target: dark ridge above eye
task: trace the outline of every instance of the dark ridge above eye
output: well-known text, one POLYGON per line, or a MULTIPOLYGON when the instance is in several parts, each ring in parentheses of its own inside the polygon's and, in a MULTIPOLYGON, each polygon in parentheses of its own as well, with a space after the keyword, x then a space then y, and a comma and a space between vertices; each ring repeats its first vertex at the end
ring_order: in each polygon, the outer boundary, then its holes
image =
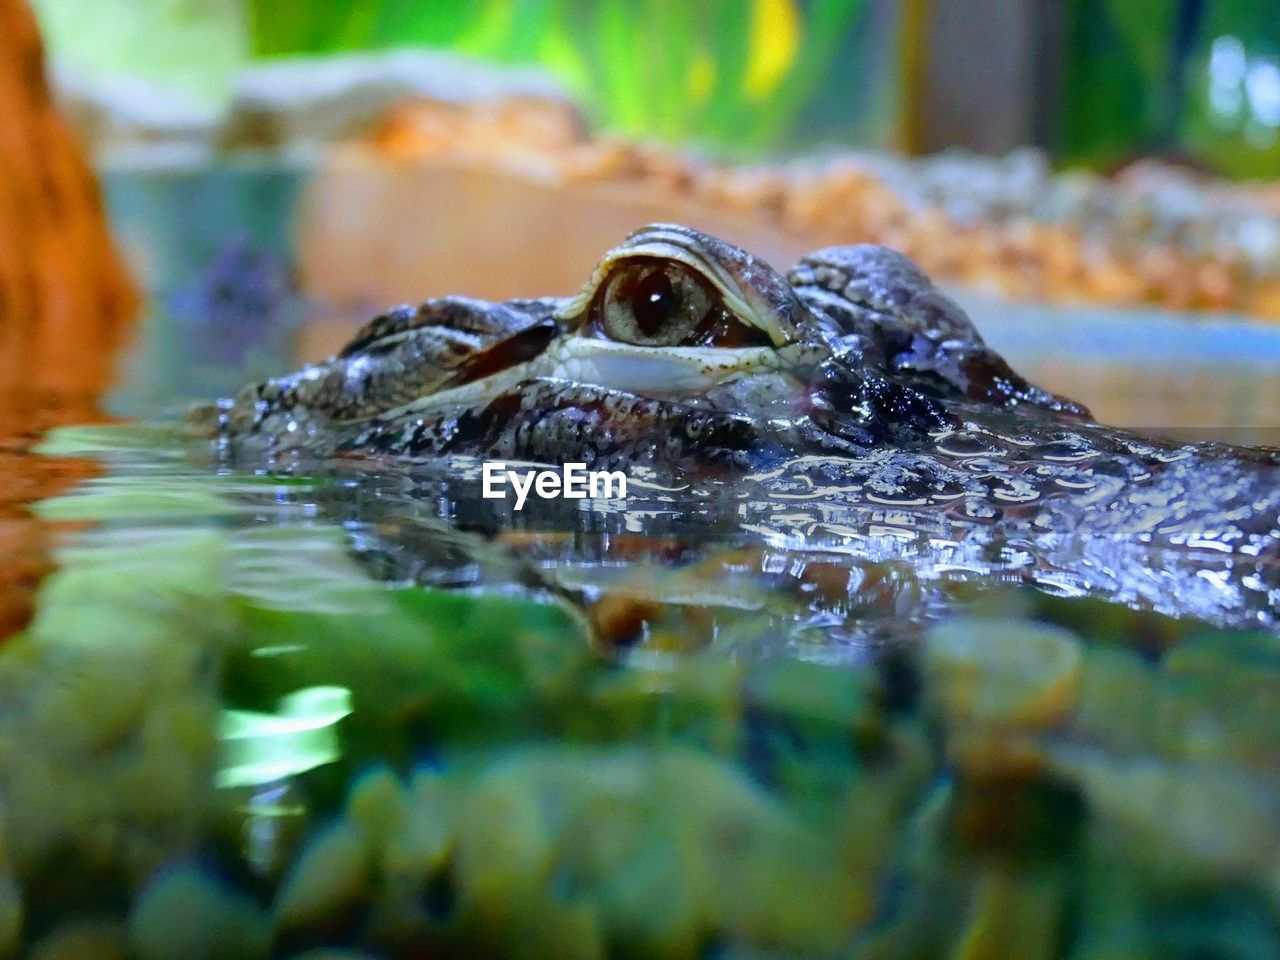
POLYGON ((528 361, 543 352, 559 331, 554 321, 547 319, 526 328, 470 356, 460 364, 449 386, 456 386, 475 381, 528 361))
POLYGON ((380 342, 426 327, 442 327, 465 334, 473 334, 483 339, 506 337, 549 319, 554 308, 552 300, 514 300, 503 303, 494 303, 462 296, 448 296, 428 300, 417 306, 402 305, 375 317, 362 327, 338 354, 338 358, 346 358, 370 348, 380 342))

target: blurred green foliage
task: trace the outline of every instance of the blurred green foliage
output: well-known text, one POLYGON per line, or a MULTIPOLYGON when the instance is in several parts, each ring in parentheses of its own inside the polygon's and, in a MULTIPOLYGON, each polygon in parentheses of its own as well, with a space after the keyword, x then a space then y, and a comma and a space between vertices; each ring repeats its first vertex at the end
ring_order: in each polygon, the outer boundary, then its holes
POLYGON ((1231 176, 1273 176, 1280 172, 1280 6, 1244 0, 1075 0, 1070 5, 1058 148, 1065 162, 1107 168, 1151 152, 1199 163, 1231 176))
POLYGON ((252 47, 257 56, 326 53, 417 45, 447 48, 501 62, 541 64, 554 72, 583 98, 603 127, 620 133, 678 141, 695 140, 750 149, 779 145, 822 84, 833 82, 841 46, 861 23, 868 0, 713 0, 695 4, 680 0, 459 0, 449 3, 424 3, 411 0, 342 0, 283 4, 269 0, 249 0, 252 47))
POLYGON ((206 111, 219 108, 228 95, 235 75, 249 55, 244 0, 31 0, 53 58, 61 66, 70 66, 79 79, 100 82, 123 78, 139 78, 206 111))
POLYGON ((787 146, 819 94, 844 86, 855 88, 858 95, 822 102, 842 115, 834 126, 843 139, 882 139, 892 134, 882 101, 893 88, 893 16, 872 15, 872 0, 518 0, 142 0, 33 0, 55 58, 92 78, 140 77, 209 107, 227 96, 235 71, 254 58, 422 47, 445 49, 503 63, 541 65, 557 76, 582 100, 601 129, 642 138, 708 143, 748 152, 787 146))
MULTIPOLYGON (((421 47, 440 48, 504 63, 541 65, 559 77, 586 106, 601 129, 633 137, 708 144, 746 156, 802 147, 822 137, 878 146, 893 145, 900 80, 891 0, 285 0, 32 0, 56 60, 89 80, 140 78, 172 97, 211 111, 225 103, 237 71, 255 58, 421 47)), ((1247 0, 1068 0, 1060 93, 1039 107, 1056 113, 1054 150, 1063 162, 1105 169, 1151 153, 1187 159, 1236 177, 1280 174, 1280 5, 1247 0)))
POLYGON ((1249 0, 1216 0, 1208 4, 1197 33, 1195 46, 1185 66, 1186 106, 1180 133, 1190 149, 1216 167, 1239 177, 1280 176, 1280 5, 1249 0))
POLYGON ((1061 132, 1063 153, 1068 160, 1098 166, 1122 161, 1141 146, 1154 146, 1171 133, 1168 113, 1173 27, 1177 0, 1152 0, 1138 5, 1125 0, 1075 0, 1070 4, 1071 16, 1064 82, 1063 113, 1061 132))
MULTIPOLYGON (((452 2, 416 2, 412 0, 343 0, 283 3, 272 0, 250 0, 249 5, 253 51, 261 56, 332 53, 357 49, 372 49, 415 44, 452 47, 490 53, 495 19, 491 14, 500 7, 485 0, 456 0, 452 2)), ((544 0, 509 4, 531 20, 527 25, 530 32, 539 28, 540 15, 550 4, 544 0)))

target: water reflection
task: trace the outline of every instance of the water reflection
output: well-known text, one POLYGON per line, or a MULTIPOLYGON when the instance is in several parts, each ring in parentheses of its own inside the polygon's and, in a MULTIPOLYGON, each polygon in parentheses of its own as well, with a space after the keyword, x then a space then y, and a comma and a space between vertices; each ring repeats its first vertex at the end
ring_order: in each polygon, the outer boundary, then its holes
POLYGON ((83 423, 102 418, 95 407, 82 397, 60 405, 46 397, 0 396, 0 643, 27 624, 34 612, 35 595, 41 581, 54 566, 49 552, 58 531, 34 519, 26 509, 33 502, 56 496, 99 472, 101 465, 88 458, 44 459, 30 456, 29 449, 45 430, 63 423, 83 423))
MULTIPOLYGON (((1067 955, 1076 950, 1175 951, 1244 943, 1238 956, 1265 956, 1280 943, 1273 869, 1280 838, 1280 669, 1271 635, 1224 631, 1094 602, 934 585, 964 617, 914 626, 910 642, 870 649, 843 635, 856 604, 866 622, 906 622, 929 589, 888 558, 868 560, 876 536, 826 533, 795 544, 744 545, 736 510, 677 511, 673 491, 653 490, 653 527, 629 534, 615 509, 531 515, 490 538, 481 505, 408 473, 295 479, 219 474, 193 464, 169 431, 132 427, 55 433, 46 453, 96 458, 105 475, 37 508, 53 524, 98 522, 65 543, 34 623, 0 652, 0 784, 5 908, 24 919, 3 932, 32 950, 87 937, 145 958, 167 956, 209 936, 245 957, 285 956, 337 943, 378 955, 601 955, 609 944, 643 945, 645 955, 687 957, 710 948, 804 956, 939 956, 981 943, 996 956, 1067 955), (614 598, 599 616, 651 624, 622 667, 592 652, 577 601, 588 595, 614 598)), ((794 500, 785 507, 803 532, 812 518, 794 500)), ((1019 569, 1019 546, 1013 546, 995 565, 1019 569)))

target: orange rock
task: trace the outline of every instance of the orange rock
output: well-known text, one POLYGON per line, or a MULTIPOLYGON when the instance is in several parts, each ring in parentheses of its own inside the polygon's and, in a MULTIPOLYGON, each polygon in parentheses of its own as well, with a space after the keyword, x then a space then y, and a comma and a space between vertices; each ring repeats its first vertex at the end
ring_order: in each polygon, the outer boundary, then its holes
POLYGON ((1196 305, 1201 308, 1220 311, 1229 309, 1237 304, 1242 292, 1242 284, 1236 266, 1223 260, 1211 260, 1200 265, 1196 277, 1198 292, 1196 305))
POLYGON ((1250 292, 1244 308, 1255 315, 1272 320, 1280 320, 1280 278, 1258 282, 1250 292))
POLYGON ((10 393, 93 396, 111 381, 113 353, 135 312, 137 299, 108 236, 96 183, 77 142, 54 109, 43 73, 43 58, 34 18, 21 0, 0 0, 0 156, 4 156, 5 172, 0 181, 0 363, 0 381, 10 393))
POLYGON ((25 512, 24 504, 53 495, 94 471, 92 464, 31 457, 23 452, 39 432, 58 423, 95 419, 94 402, 113 377, 114 353, 134 315, 138 299, 108 235, 97 186, 78 143, 56 113, 44 78, 42 52, 34 18, 21 0, 0 0, 0 154, 5 172, 0 179, 0 642, 31 617, 35 588, 49 568, 46 527, 25 512))

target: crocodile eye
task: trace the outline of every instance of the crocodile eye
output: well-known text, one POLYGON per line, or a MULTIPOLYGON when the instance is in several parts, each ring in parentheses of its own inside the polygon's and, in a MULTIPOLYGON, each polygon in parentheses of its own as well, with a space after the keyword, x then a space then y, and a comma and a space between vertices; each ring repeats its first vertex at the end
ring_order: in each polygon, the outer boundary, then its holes
POLYGON ((708 284, 681 264, 662 260, 635 259, 616 269, 598 296, 593 318, 600 332, 612 339, 640 346, 672 346, 690 342, 717 306, 718 299, 708 284))
POLYGON ((728 308, 710 282, 682 263, 664 259, 634 257, 617 266, 597 292, 590 308, 587 328, 597 335, 632 345, 658 347, 683 346, 740 347, 773 345, 765 331, 743 320, 728 308))

